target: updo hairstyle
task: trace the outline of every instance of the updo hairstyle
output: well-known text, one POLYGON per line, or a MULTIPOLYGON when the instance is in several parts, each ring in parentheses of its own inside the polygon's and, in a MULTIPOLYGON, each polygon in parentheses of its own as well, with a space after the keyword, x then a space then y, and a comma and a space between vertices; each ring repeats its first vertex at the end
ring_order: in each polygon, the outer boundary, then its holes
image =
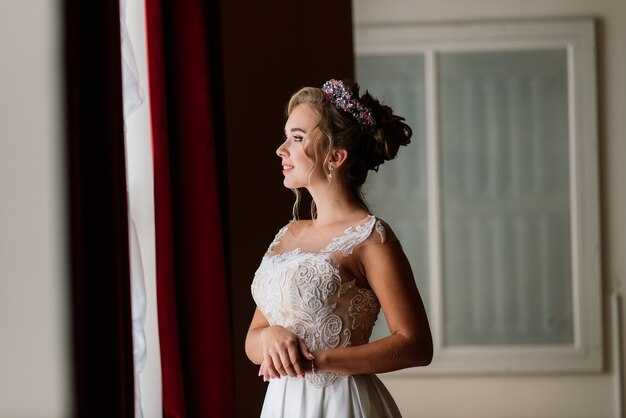
MULTIPOLYGON (((347 150, 347 158, 342 169, 342 175, 332 178, 344 182, 360 206, 369 212, 361 191, 369 170, 377 171, 380 165, 395 158, 400 146, 409 144, 412 134, 411 128, 404 122, 405 118, 395 115, 390 107, 382 104, 367 91, 360 97, 358 84, 343 80, 344 85, 361 104, 370 109, 375 123, 373 127, 361 125, 353 115, 338 108, 328 100, 324 91, 320 88, 304 87, 292 95, 287 106, 287 117, 299 104, 307 104, 319 118, 317 127, 321 133, 313 148, 313 154, 309 156, 316 165, 321 159, 323 170, 327 177, 330 173, 328 168, 333 150, 342 149, 347 150)), ((297 210, 299 195, 296 191, 297 199, 294 214, 297 210)))

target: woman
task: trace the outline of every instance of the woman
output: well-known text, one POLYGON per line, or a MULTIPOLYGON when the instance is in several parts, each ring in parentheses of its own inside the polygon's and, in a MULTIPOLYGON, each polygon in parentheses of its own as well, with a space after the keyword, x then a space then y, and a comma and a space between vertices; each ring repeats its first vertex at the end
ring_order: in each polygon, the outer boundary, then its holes
POLYGON ((295 190, 297 195, 293 220, 279 231, 264 257, 252 283, 252 292, 257 306, 246 340, 246 352, 251 361, 260 366, 259 375, 269 383, 261 417, 399 417, 400 413, 390 394, 374 374, 429 364, 432 357, 432 339, 425 311, 408 262, 396 237, 388 225, 371 214, 361 194, 361 189, 369 170, 377 170, 379 165, 394 158, 400 146, 410 143, 411 129, 387 107, 366 93, 359 99, 357 85, 331 79, 321 88, 303 88, 292 96, 288 105, 284 141, 276 151, 282 162, 285 186, 295 190), (303 187, 311 194, 315 210, 311 220, 295 220, 300 191, 303 187), (377 341, 368 343, 372 328, 382 306, 392 335, 377 341))

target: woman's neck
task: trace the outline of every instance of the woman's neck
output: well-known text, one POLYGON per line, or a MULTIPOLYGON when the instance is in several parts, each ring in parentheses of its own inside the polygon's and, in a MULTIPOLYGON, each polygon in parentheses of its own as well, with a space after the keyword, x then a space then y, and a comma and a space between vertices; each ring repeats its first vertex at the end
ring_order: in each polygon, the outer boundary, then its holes
POLYGON ((322 226, 345 222, 349 220, 354 221, 360 220, 368 215, 367 211, 360 206, 347 188, 338 182, 334 182, 329 185, 323 185, 320 187, 310 187, 308 189, 315 203, 317 215, 315 221, 316 224, 322 226))

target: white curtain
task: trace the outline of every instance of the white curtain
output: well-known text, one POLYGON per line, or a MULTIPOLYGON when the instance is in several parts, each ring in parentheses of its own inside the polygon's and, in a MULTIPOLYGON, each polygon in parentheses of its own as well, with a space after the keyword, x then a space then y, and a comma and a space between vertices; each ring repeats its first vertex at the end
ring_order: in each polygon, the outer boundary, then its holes
MULTIPOLYGON (((139 375, 144 368, 147 354, 145 333, 146 305, 146 294, 144 278, 144 272, 136 224, 132 218, 129 209, 129 247, 131 291, 132 330, 133 336, 133 355, 135 379, 135 418, 143 418, 141 403, 141 392, 139 375)), ((145 102, 139 82, 139 73, 136 63, 132 43, 126 25, 126 0, 120 0, 120 16, 121 40, 123 96, 124 118, 124 130, 126 134, 126 120, 145 102)))

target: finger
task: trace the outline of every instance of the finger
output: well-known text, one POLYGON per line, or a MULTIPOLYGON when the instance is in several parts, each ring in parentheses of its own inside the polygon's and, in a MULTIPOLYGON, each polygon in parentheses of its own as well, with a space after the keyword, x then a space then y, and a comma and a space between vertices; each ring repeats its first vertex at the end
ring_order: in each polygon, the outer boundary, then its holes
POLYGON ((308 346, 306 344, 303 340, 299 339, 299 346, 302 353, 304 357, 310 360, 312 360, 314 359, 313 355, 309 350, 308 346))
POLYGON ((264 382, 266 382, 270 380, 271 376, 266 362, 264 362, 261 372, 264 382))
POLYGON ((259 374, 262 378, 264 382, 267 382, 269 379, 269 374, 267 370, 266 364, 267 363, 263 362, 260 368, 259 374))
POLYGON ((295 347, 293 347, 289 352, 290 360, 296 374, 296 375, 301 377, 304 376, 300 360, 300 354, 299 350, 295 347))
POLYGON ((280 354, 280 359, 282 363, 282 366, 285 372, 286 373, 282 375, 288 375, 292 377, 296 377, 296 373, 294 369, 291 361, 289 352, 287 351, 281 351, 280 354))
POLYGON ((275 353, 271 355, 272 359, 273 370, 276 371, 276 376, 272 376, 275 377, 279 378, 282 376, 286 376, 287 374, 286 369, 285 371, 284 366, 281 358, 280 353, 275 353))
POLYGON ((275 369, 273 360, 269 354, 265 354, 264 365, 265 363, 265 374, 268 379, 273 378, 279 376, 279 372, 275 369))

